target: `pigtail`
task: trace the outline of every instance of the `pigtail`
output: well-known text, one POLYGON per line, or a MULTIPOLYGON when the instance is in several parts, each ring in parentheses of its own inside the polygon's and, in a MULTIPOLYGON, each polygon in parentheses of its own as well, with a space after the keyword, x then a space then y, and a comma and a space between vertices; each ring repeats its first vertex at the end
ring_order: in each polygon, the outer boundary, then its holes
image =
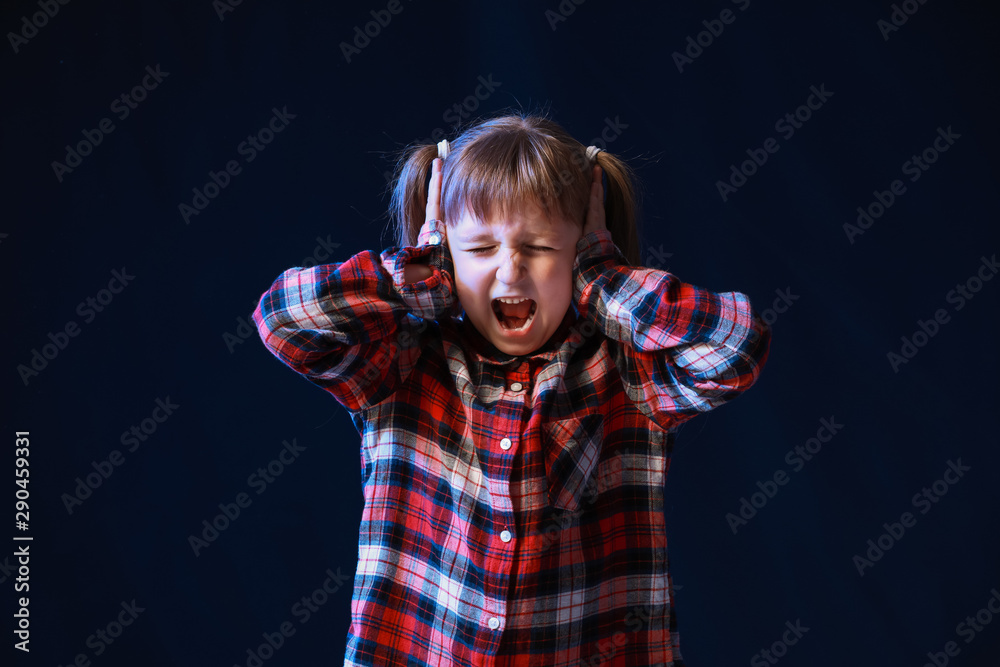
POLYGON ((392 182, 393 186, 389 210, 395 234, 395 245, 400 247, 413 246, 416 242, 425 217, 428 188, 432 163, 437 156, 437 145, 414 145, 403 150, 397 162, 392 182))
POLYGON ((640 256, 638 232, 636 216, 637 208, 634 172, 628 164, 614 155, 603 150, 597 153, 597 163, 605 173, 607 182, 605 205, 606 226, 611 233, 614 243, 622 251, 630 266, 640 266, 640 256))

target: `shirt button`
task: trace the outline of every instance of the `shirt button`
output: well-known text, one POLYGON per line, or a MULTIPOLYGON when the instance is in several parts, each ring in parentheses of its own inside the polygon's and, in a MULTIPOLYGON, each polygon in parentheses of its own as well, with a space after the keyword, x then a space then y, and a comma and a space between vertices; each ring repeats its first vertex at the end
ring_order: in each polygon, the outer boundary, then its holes
POLYGON ((489 619, 488 624, 490 628, 494 630, 498 628, 500 624, 500 620, 495 617, 493 617, 489 619))
POLYGON ((510 385, 510 390, 515 392, 520 391, 522 390, 523 386, 520 382, 515 382, 510 385))
POLYGON ((509 450, 512 445, 511 439, 504 437, 500 442, 500 447, 504 450, 509 450))
POLYGON ((505 530, 501 532, 500 537, 501 540, 506 543, 511 541, 512 536, 511 531, 505 530))
POLYGON ((432 232, 429 236, 429 243, 436 245, 441 242, 441 235, 437 232, 432 232))

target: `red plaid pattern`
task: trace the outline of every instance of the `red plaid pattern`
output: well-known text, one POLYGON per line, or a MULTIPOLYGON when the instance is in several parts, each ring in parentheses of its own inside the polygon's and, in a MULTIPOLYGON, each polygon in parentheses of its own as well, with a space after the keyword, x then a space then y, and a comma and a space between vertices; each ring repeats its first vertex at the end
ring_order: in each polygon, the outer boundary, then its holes
POLYGON ((360 252, 345 262, 286 270, 263 295, 253 317, 265 345, 283 362, 347 407, 361 436, 360 459, 365 500, 345 666, 682 665, 666 548, 663 491, 676 426, 737 396, 755 383, 769 353, 770 333, 741 293, 714 293, 682 282, 667 271, 626 266, 608 231, 590 232, 578 241, 574 277, 574 304, 551 340, 533 354, 515 357, 501 353, 465 320, 455 298, 451 257, 433 223, 423 225, 417 246, 360 252), (409 261, 427 262, 434 274, 422 282, 403 285, 403 269, 409 261))

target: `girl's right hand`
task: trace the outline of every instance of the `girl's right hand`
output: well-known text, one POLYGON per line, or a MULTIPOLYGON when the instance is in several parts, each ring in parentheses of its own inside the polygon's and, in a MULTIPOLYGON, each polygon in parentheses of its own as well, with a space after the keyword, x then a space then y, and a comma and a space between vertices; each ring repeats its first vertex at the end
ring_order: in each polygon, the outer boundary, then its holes
MULTIPOLYGON (((443 160, 440 158, 435 158, 432 162, 432 175, 429 184, 428 199, 425 211, 425 225, 432 219, 442 220, 441 201, 441 195, 443 176, 443 160)), ((446 242, 446 229, 442 223, 440 231, 444 236, 442 244, 446 242)))
MULTIPOLYGON (((428 198, 425 210, 425 220, 419 236, 425 237, 429 221, 434 219, 441 220, 440 204, 442 181, 443 161, 439 158, 435 158, 432 163, 432 174, 429 184, 428 198)), ((429 278, 433 273, 432 269, 425 264, 414 263, 407 265, 404 269, 404 283, 418 282, 429 278)), ((438 227, 444 237, 441 243, 446 243, 446 230, 443 224, 438 227)))

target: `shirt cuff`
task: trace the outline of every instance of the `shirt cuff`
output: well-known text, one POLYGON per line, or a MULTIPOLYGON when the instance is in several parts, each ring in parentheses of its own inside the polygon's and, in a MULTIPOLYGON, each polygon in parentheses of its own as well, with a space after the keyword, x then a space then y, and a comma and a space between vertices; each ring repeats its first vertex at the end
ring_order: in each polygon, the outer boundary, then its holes
POLYGON ((436 319, 447 314, 457 315, 460 311, 455 294, 453 278, 454 270, 452 259, 445 240, 444 223, 440 221, 427 221, 422 227, 415 246, 391 247, 381 253, 382 265, 391 277, 395 288, 413 314, 424 319, 436 319), (419 260, 432 269, 432 275, 424 280, 406 284, 404 280, 406 265, 419 260))

